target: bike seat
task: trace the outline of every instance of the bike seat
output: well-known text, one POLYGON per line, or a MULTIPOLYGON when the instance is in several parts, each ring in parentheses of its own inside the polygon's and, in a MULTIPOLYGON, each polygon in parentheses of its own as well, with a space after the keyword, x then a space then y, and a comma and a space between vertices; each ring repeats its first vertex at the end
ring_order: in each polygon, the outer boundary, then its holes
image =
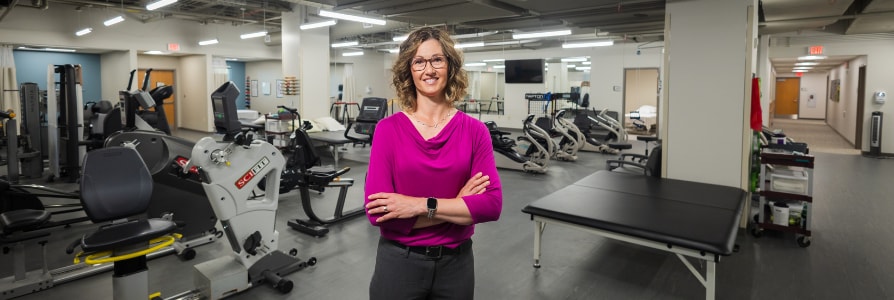
POLYGON ((26 209, 21 209, 5 212, 0 215, 0 227, 3 231, 3 233, 10 233, 18 231, 22 231, 45 224, 50 219, 50 213, 44 210, 26 209))

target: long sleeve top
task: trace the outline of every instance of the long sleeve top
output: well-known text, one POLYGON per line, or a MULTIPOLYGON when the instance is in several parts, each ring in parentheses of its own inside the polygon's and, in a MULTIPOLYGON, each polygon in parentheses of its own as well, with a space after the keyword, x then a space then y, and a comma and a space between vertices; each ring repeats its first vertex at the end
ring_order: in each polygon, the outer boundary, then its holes
POLYGON ((425 140, 415 128, 413 122, 403 113, 395 114, 380 121, 375 128, 369 166, 365 186, 365 204, 370 202, 368 195, 381 192, 397 193, 413 197, 455 198, 467 181, 479 171, 488 176, 490 183, 483 193, 463 197, 473 220, 473 225, 460 225, 448 222, 432 226, 414 229, 416 218, 394 219, 379 223, 375 221, 381 214, 366 215, 373 226, 379 226, 382 237, 411 246, 429 246, 442 245, 454 248, 471 237, 474 231, 474 224, 498 220, 502 209, 502 188, 495 164, 492 145, 488 130, 482 122, 458 111, 436 137, 425 140))

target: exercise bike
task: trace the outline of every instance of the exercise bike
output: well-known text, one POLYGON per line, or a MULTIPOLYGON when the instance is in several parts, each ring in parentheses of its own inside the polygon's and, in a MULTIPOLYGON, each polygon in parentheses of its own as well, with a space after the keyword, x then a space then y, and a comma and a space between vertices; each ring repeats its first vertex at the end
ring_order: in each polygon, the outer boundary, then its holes
POLYGON ((583 135, 576 125, 564 118, 566 111, 564 110, 560 110, 556 113, 555 118, 554 131, 560 134, 561 139, 558 143, 558 147, 555 158, 566 161, 577 161, 577 152, 583 147, 585 143, 583 135))
POLYGON ((610 148, 607 143, 604 143, 593 137, 589 130, 594 126, 586 114, 587 110, 584 110, 579 112, 575 115, 574 124, 579 130, 582 136, 584 142, 579 151, 596 152, 606 154, 618 154, 620 150, 610 148))
MULTIPOLYGON (((298 120, 300 126, 296 127, 289 139, 288 146, 280 150, 286 159, 286 164, 282 172, 279 193, 285 193, 295 188, 299 189, 302 208, 309 219, 291 219, 286 223, 290 228, 309 235, 317 237, 325 236, 329 231, 327 225, 337 223, 364 214, 364 210, 362 206, 349 211, 343 211, 348 189, 354 184, 353 178, 342 178, 341 176, 351 170, 348 166, 337 170, 331 166, 322 165, 321 160, 306 131, 311 124, 301 122, 301 117, 295 108, 278 106, 293 115, 293 121, 298 120), (318 216, 313 209, 311 202, 310 191, 313 190, 322 194, 326 188, 339 188, 339 193, 333 217, 329 219, 324 219, 318 216)), ((261 180, 259 189, 266 190, 265 181, 261 180)))
POLYGON ((555 151, 554 144, 546 131, 534 124, 535 115, 531 114, 523 121, 523 136, 518 137, 516 142, 504 136, 510 133, 499 131, 495 122, 491 121, 487 122, 486 125, 490 131, 495 153, 495 162, 497 168, 518 170, 535 173, 546 173, 550 159, 555 151))
MULTIPOLYGON (((288 255, 278 250, 278 233, 275 229, 275 219, 279 193, 266 193, 260 197, 252 197, 254 189, 262 178, 266 178, 266 190, 278 190, 280 173, 286 162, 279 151, 269 143, 255 139, 243 133, 236 114, 235 99, 240 93, 232 82, 227 82, 212 94, 215 127, 225 134, 220 142, 208 136, 198 141, 193 149, 190 161, 178 170, 185 180, 200 181, 221 224, 232 253, 194 266, 194 280, 197 289, 172 296, 179 299, 218 299, 231 296, 263 283, 270 283, 278 292, 287 293, 293 289, 293 282, 282 277, 316 263, 316 257, 303 262, 295 257, 297 250, 292 249, 288 255)), ((69 250, 79 247, 83 250, 77 256, 93 262, 114 263, 116 274, 113 280, 114 299, 159 299, 159 294, 149 294, 146 254, 177 239, 175 222, 163 219, 119 220, 127 216, 137 214, 147 209, 152 182, 148 170, 134 149, 122 147, 110 147, 90 153, 84 161, 109 168, 109 164, 127 166, 127 172, 115 177, 101 173, 82 183, 83 190, 91 191, 90 196, 84 198, 88 215, 96 222, 118 220, 82 237, 69 250), (122 193, 122 189, 102 189, 108 185, 101 181, 110 181, 133 188, 122 193)), ((98 168, 85 168, 85 174, 98 168)))

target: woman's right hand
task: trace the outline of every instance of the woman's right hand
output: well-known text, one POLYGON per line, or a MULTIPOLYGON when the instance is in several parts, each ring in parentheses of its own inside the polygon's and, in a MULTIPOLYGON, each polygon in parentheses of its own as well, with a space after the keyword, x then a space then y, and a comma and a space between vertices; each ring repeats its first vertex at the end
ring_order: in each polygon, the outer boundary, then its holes
POLYGON ((486 188, 489 184, 489 176, 483 175, 480 171, 467 181, 467 182, 462 189, 458 193, 456 198, 461 198, 465 196, 480 194, 484 192, 486 188))

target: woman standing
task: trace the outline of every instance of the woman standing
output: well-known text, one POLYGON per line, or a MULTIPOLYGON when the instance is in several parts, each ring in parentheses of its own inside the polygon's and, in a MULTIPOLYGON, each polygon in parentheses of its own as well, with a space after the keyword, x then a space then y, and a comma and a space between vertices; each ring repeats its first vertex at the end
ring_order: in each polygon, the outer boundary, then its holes
POLYGON ((462 54, 454 49, 454 42, 445 31, 425 26, 413 31, 402 44, 394 66, 392 83, 396 90, 403 111, 380 121, 376 128, 365 189, 366 205, 369 221, 380 229, 381 235, 377 252, 376 266, 370 286, 370 299, 472 299, 474 295, 474 262, 471 237, 474 231, 474 224, 498 220, 502 207, 502 189, 495 165, 489 132, 483 123, 457 110, 453 104, 464 98, 468 84, 462 61, 462 54))

